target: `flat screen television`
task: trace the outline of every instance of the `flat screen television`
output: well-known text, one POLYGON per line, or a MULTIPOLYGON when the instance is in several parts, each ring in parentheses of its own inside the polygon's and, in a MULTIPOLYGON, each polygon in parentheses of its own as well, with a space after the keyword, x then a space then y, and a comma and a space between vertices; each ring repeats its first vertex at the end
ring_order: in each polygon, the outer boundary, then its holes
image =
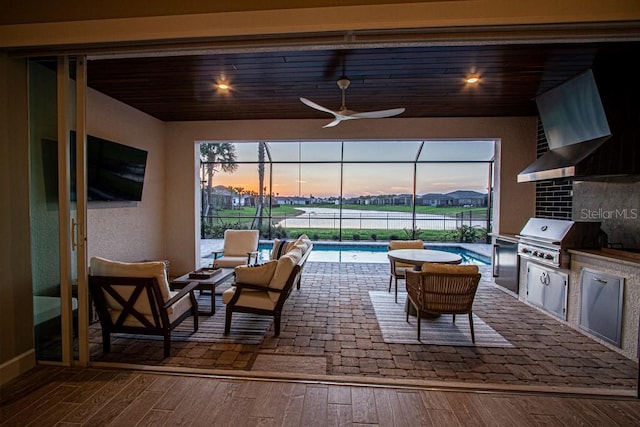
MULTIPOLYGON (((105 201, 141 201, 148 153, 147 151, 88 135, 87 140, 87 184, 88 201, 100 200, 105 201)), ((72 140, 75 141, 75 135, 72 135, 72 140)))
MULTIPOLYGON (((141 201, 148 153, 147 151, 93 136, 87 135, 87 201, 141 201)), ((43 139, 42 142, 45 182, 47 201, 57 201, 57 142, 43 139)), ((71 131, 71 165, 75 169, 75 144, 76 136, 74 131, 71 131)), ((74 176, 72 173, 71 191, 72 201, 76 198, 76 192, 74 176)))
POLYGON ((536 97, 536 103, 547 141, 550 149, 553 149, 611 135, 608 123, 592 70, 588 70, 550 90, 536 97))

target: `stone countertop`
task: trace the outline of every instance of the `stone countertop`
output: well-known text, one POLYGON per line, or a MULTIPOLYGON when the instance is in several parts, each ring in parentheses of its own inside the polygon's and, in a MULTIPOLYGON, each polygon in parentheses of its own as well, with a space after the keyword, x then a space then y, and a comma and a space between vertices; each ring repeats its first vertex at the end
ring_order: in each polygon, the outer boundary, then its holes
POLYGON ((594 258, 609 261, 640 268, 640 253, 631 252, 622 250, 603 248, 601 249, 569 249, 570 253, 594 258))

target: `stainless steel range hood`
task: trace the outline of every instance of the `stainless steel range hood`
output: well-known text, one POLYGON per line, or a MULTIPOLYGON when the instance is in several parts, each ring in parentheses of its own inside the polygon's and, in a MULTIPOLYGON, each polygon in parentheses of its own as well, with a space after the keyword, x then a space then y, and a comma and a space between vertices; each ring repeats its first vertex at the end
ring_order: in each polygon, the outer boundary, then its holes
POLYGON ((610 171, 599 170, 609 162, 603 162, 599 159, 595 157, 600 148, 611 138, 607 136, 588 141, 569 145, 550 150, 544 154, 533 163, 518 174, 517 182, 527 182, 578 176, 611 175, 610 171))
POLYGON ((600 81, 605 95, 602 99, 592 71, 588 70, 535 98, 542 126, 550 149, 517 175, 517 182, 526 182, 570 177, 593 180, 614 177, 640 175, 640 149, 638 127, 638 109, 634 90, 611 86, 619 83, 615 75, 600 81), (605 114, 605 105, 607 109, 610 114, 605 114))

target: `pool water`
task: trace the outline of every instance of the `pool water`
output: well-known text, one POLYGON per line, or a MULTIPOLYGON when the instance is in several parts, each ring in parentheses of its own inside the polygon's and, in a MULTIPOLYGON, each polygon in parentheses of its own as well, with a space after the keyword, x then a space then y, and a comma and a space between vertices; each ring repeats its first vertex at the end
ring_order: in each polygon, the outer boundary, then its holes
MULTIPOLYGON (((386 245, 364 245, 360 244, 356 245, 332 244, 314 243, 314 247, 307 261, 320 262, 370 263, 388 263, 387 254, 388 250, 386 245)), ((457 254, 462 257, 462 264, 490 265, 490 259, 480 254, 470 251, 458 246, 440 246, 426 244, 429 249, 445 251, 457 254)), ((258 248, 260 252, 259 259, 265 261, 269 259, 272 247, 272 243, 261 243, 258 248)))

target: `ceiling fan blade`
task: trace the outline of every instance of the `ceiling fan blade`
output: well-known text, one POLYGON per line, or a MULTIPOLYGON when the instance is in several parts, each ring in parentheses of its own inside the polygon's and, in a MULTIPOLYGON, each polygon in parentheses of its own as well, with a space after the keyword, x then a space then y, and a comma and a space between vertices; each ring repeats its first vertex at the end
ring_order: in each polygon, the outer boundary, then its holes
POLYGON ((319 111, 322 111, 326 113, 333 114, 331 115, 337 116, 336 112, 317 104, 314 102, 306 98, 300 98, 300 101, 304 104, 319 111))
POLYGON ((383 118, 395 116, 401 114, 405 111, 405 108, 395 108, 397 109, 392 109, 376 111, 368 112, 361 112, 350 115, 351 118, 383 118))
POLYGON ((323 126, 323 128, 326 128, 333 127, 339 124, 343 119, 339 117, 338 116, 335 120, 323 126))

